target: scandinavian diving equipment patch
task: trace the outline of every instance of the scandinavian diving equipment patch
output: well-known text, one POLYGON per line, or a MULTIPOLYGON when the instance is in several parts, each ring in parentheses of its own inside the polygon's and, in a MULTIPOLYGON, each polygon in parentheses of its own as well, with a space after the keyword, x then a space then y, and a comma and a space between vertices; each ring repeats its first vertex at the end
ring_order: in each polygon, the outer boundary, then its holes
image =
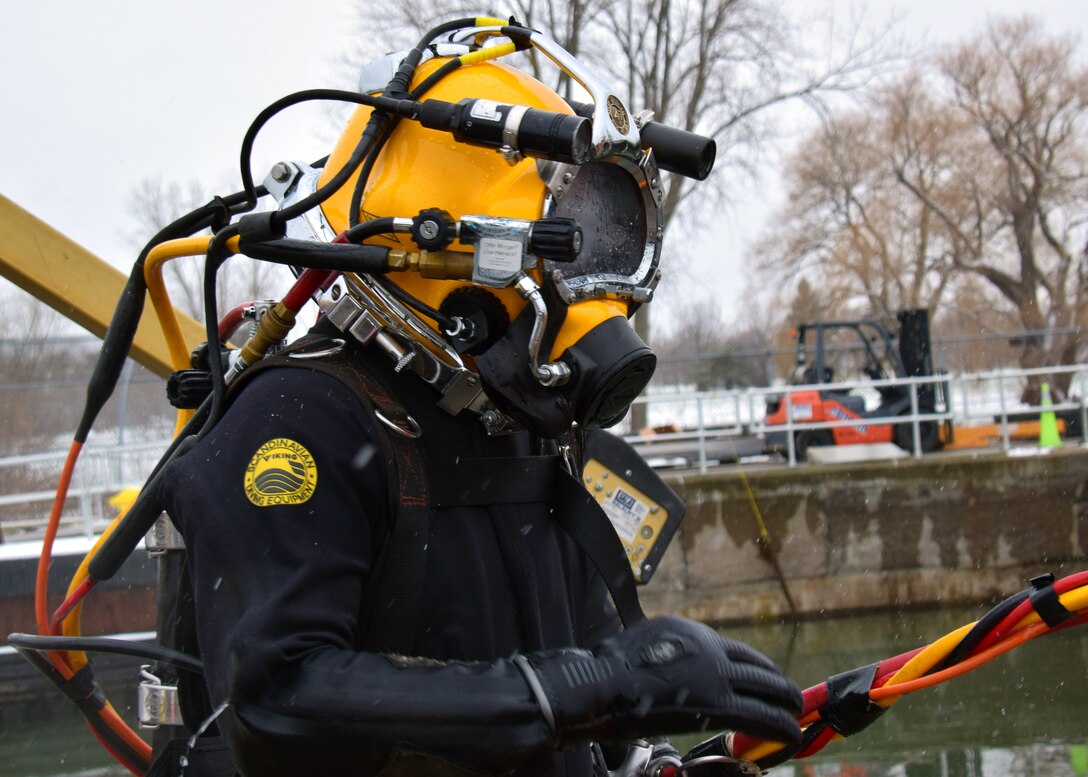
POLYGON ((315 461, 307 449, 295 441, 285 438, 274 438, 263 444, 251 458, 246 468, 244 480, 244 490, 249 501, 259 507, 279 505, 297 505, 306 502, 314 493, 318 475, 315 461))

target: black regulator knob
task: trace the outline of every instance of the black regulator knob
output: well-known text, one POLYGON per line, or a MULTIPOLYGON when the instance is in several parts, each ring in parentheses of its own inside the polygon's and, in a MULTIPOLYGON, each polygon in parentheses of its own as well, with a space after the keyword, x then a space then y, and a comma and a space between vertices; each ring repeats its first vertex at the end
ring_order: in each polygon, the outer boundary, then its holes
POLYGON ((460 353, 478 355, 486 350, 505 333, 510 323, 509 315, 504 305, 495 295, 484 288, 465 286, 454 290, 441 302, 440 311, 448 316, 461 318, 466 324, 465 330, 452 339, 453 346, 460 353))
POLYGON ((561 262, 573 262, 580 252, 583 240, 582 229, 574 219, 565 217, 555 217, 534 221, 530 235, 529 248, 531 253, 541 258, 561 262))
POLYGON ((167 381, 166 391, 168 400, 173 407, 180 409, 197 409, 212 392, 213 384, 210 372, 198 369, 191 369, 172 372, 167 381))
MULTIPOLYGON (((207 343, 201 343, 190 353, 190 362, 192 369, 174 371, 168 378, 166 388, 167 398, 171 405, 179 409, 197 409, 212 392, 213 384, 209 359, 212 352, 207 343)), ((230 365, 229 348, 220 344, 219 356, 223 372, 227 371, 230 365)))
POLYGON ((421 210, 418 215, 413 218, 411 233, 414 241, 421 250, 436 251, 444 250, 453 240, 456 236, 456 224, 447 211, 435 208, 421 210))

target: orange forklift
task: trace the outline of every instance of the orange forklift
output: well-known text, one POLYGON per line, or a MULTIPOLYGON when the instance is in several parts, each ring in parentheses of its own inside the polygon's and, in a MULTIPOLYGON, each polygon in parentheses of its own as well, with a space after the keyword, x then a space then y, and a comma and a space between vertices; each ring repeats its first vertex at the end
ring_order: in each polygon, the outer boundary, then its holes
MULTIPOLYGON (((912 309, 897 313, 898 332, 894 334, 878 320, 870 319, 802 323, 796 329, 797 357, 792 384, 805 387, 767 400, 765 424, 770 427, 812 423, 859 422, 832 427, 793 429, 795 459, 804 460, 811 447, 865 443, 893 443, 908 451, 914 451, 914 425, 908 422, 892 423, 887 419, 912 415, 911 383, 886 383, 888 379, 934 376, 928 310, 912 309), (837 371, 841 380, 851 380, 855 371, 877 383, 869 393, 835 384, 837 371), (868 408, 864 392, 871 395, 869 404, 868 408)), ((916 384, 918 414, 943 413, 948 407, 948 388, 945 380, 916 384)), ((920 423, 918 444, 924 453, 937 449, 953 437, 951 419, 920 423)), ((770 452, 788 452, 788 430, 771 430, 766 435, 766 449, 770 452)))

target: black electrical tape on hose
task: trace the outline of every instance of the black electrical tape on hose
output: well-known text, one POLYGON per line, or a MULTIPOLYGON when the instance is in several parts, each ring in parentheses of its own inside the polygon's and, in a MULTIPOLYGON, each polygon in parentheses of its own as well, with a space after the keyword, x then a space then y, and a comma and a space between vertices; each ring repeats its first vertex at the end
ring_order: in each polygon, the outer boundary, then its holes
POLYGON ((174 439, 155 467, 133 504, 114 530, 103 542, 88 564, 88 575, 99 582, 113 577, 163 511, 158 495, 162 472, 169 463, 189 450, 196 441, 194 432, 202 427, 212 405, 210 397, 198 408, 182 430, 174 439))
POLYGON ((531 48, 531 37, 534 30, 520 25, 512 16, 510 19, 511 24, 500 28, 501 33, 507 37, 514 45, 516 51, 524 51, 531 48))
POLYGON ((45 657, 34 650, 16 646, 19 653, 48 679, 77 707, 97 736, 110 748, 137 768, 142 774, 150 767, 150 763, 132 748, 106 724, 100 713, 106 705, 106 698, 94 678, 92 666, 88 663, 69 679, 65 679, 45 657))
POLYGON ((71 701, 86 715, 95 714, 106 706, 105 695, 95 679, 92 666, 88 663, 66 680, 47 659, 34 648, 26 646, 17 638, 31 635, 11 634, 8 640, 16 650, 44 675, 71 701))
POLYGON ((274 220, 275 211, 264 211, 243 216, 237 222, 237 232, 242 241, 270 241, 285 237, 286 226, 274 220))
POLYGON ((1033 590, 1030 595, 1031 603, 1036 612, 1050 628, 1054 628, 1075 615, 1060 602, 1057 592, 1053 588, 1054 577, 1051 572, 1032 579, 1033 590))
POLYGON ((239 252, 256 259, 297 266, 360 273, 385 273, 388 269, 387 260, 389 249, 381 246, 332 243, 327 243, 289 238, 265 241, 246 241, 244 237, 239 244, 239 252))
POLYGON ((838 733, 845 737, 852 735, 866 728, 887 710, 871 700, 869 695, 878 666, 877 662, 830 677, 826 682, 828 702, 821 710, 821 717, 838 733))
MULTIPOLYGON (((98 414, 113 392, 131 347, 143 311, 146 292, 144 269, 146 258, 154 247, 166 241, 195 234, 201 230, 221 223, 225 217, 229 220, 231 209, 245 203, 245 193, 236 193, 225 198, 219 197, 181 217, 163 228, 145 245, 131 271, 103 339, 103 343, 88 385, 83 413, 74 437, 78 443, 85 442, 98 414)), ((257 194, 267 193, 263 187, 258 187, 257 194)))
POLYGON ((99 412, 111 395, 117 383, 140 321, 145 300, 146 286, 143 275, 144 265, 140 261, 133 267, 103 338, 103 344, 87 387, 86 397, 83 415, 75 433, 75 440, 81 443, 85 442, 99 412))

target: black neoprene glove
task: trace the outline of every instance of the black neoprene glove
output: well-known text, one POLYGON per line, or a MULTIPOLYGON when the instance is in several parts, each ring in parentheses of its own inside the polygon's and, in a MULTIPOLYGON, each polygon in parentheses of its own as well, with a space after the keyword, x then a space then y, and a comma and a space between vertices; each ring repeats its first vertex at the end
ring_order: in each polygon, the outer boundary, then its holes
POLYGON ((796 746, 802 737, 795 716, 801 712, 801 694, 795 685, 781 674, 773 662, 748 646, 723 637, 703 624, 677 617, 669 616, 643 621, 602 643, 594 652, 578 649, 540 652, 517 657, 560 746, 591 740, 610 742, 655 735, 723 728, 736 730, 796 746))

